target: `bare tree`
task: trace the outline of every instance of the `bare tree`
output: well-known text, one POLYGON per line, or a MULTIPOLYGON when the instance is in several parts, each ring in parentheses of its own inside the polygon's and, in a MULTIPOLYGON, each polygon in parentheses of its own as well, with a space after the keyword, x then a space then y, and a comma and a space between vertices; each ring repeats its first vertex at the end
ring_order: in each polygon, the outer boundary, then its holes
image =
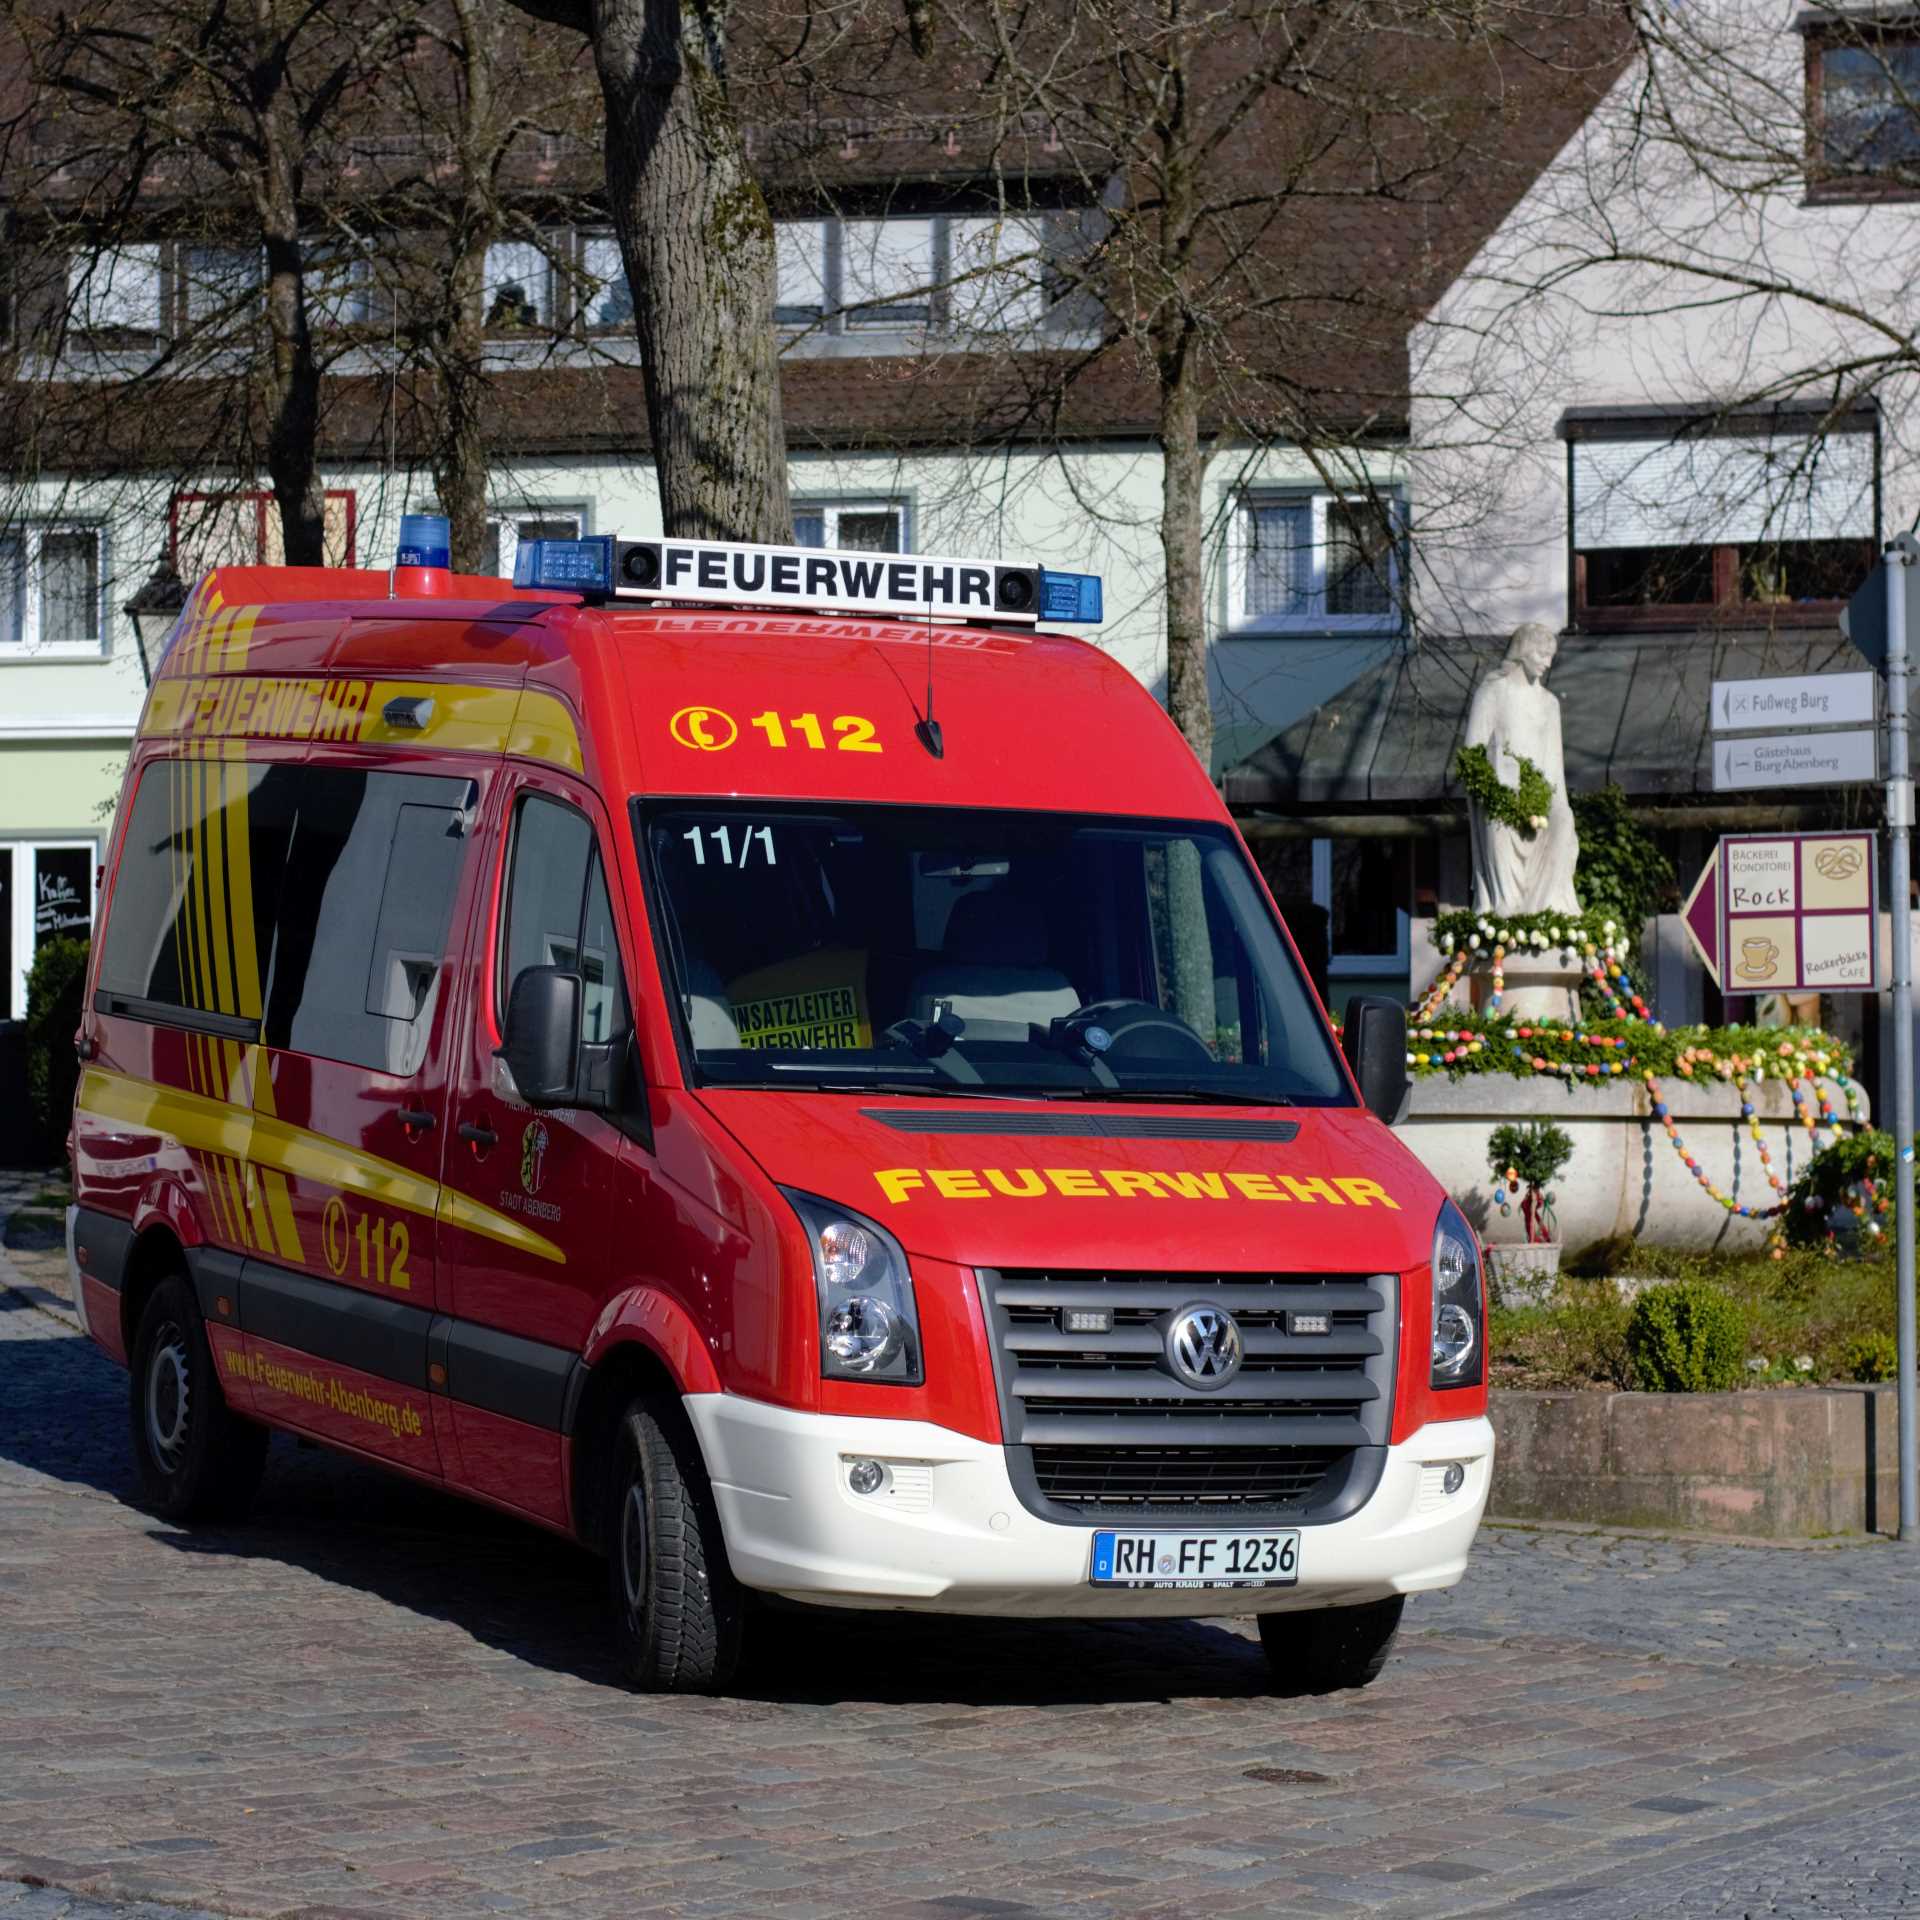
POLYGON ((77 334, 119 340, 118 377, 87 391, 45 380, 35 398, 53 411, 61 439, 96 453, 130 437, 104 407, 140 406, 150 395, 177 425, 184 378, 199 385, 201 408, 220 369, 244 364, 230 407, 215 408, 226 429, 222 467, 250 449, 270 478, 288 560, 320 565, 325 552, 325 511, 318 452, 323 381, 331 351, 317 337, 301 218, 314 196, 309 159, 394 41, 398 25, 372 8, 318 7, 281 0, 219 0, 213 7, 160 0, 135 14, 101 3, 74 15, 17 5, 10 21, 24 48, 45 134, 36 151, 37 177, 12 182, 12 198, 30 212, 45 268, 35 334, 49 368, 60 364, 77 334), (138 323, 113 281, 148 274, 137 248, 152 247, 155 290, 176 285, 160 276, 156 237, 169 234, 193 248, 203 271, 174 296, 188 324, 138 323), (257 352, 241 343, 258 328, 257 352))
POLYGON ((1618 61, 1617 42, 1599 5, 1345 0, 1310 7, 1259 0, 1085 0, 1071 8, 1031 9, 1003 0, 956 0, 939 15, 943 65, 971 82, 960 138, 988 151, 1013 234, 1038 174, 1075 179, 1081 205, 1100 212, 1072 244, 1018 243, 963 267, 948 293, 973 281, 1039 282, 1053 311, 1071 301, 1082 319, 1071 342, 1045 331, 956 334, 940 370, 952 411, 971 406, 970 440, 1069 438, 1087 414, 1144 420, 1158 446, 1169 709, 1198 756, 1210 761, 1214 730, 1209 668, 1209 469, 1222 457, 1251 462, 1276 445, 1297 449, 1343 505, 1342 535, 1383 590, 1398 587, 1405 518, 1377 477, 1379 450, 1405 441, 1407 329, 1537 167, 1546 143, 1573 130, 1618 61), (1521 104, 1542 121, 1516 146, 1512 116, 1521 104))

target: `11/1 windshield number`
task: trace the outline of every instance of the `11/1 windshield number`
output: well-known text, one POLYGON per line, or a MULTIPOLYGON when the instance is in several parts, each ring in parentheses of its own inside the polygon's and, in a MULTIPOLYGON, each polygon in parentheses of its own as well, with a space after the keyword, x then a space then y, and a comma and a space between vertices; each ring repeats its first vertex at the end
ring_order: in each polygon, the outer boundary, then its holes
POLYGON ((697 866, 708 864, 707 844, 710 840, 716 851, 718 865, 744 868, 750 864, 756 842, 763 848, 762 863, 768 866, 776 864, 775 844, 770 826, 750 827, 739 830, 737 858, 733 830, 723 824, 706 828, 696 827, 688 829, 682 836, 691 844, 697 866))

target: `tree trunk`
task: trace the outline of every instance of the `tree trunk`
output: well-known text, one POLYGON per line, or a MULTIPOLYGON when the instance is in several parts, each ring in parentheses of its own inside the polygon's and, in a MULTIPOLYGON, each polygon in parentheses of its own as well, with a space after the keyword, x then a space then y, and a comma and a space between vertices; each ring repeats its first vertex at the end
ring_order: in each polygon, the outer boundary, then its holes
POLYGON ((1203 547, 1203 496, 1208 457, 1201 444, 1198 396, 1190 372, 1183 368, 1162 380, 1160 422, 1163 463, 1163 502, 1161 520, 1167 617, 1168 711, 1203 767, 1211 773, 1214 724, 1209 687, 1203 547))
POLYGON ((449 279, 453 296, 443 332, 435 347, 435 374, 441 401, 440 417, 432 423, 431 466, 439 504, 449 523, 451 564, 455 571, 478 573, 485 559, 490 462, 483 412, 488 386, 483 364, 484 332, 481 304, 485 253, 484 243, 459 258, 449 279))
POLYGON ((611 210, 631 284, 665 529, 674 535, 784 543, 792 534, 781 394, 773 323, 774 233, 767 205, 749 167, 727 87, 723 0, 591 0, 592 39, 607 108, 607 173, 611 210))
POLYGON ((320 378, 309 324, 300 241, 300 208, 304 142, 271 0, 253 0, 254 39, 261 58, 254 74, 264 152, 254 188, 265 253, 268 348, 260 374, 266 413, 266 461, 281 522, 284 560, 289 565, 318 566, 325 564, 324 492, 319 471, 317 441, 321 409, 320 378))

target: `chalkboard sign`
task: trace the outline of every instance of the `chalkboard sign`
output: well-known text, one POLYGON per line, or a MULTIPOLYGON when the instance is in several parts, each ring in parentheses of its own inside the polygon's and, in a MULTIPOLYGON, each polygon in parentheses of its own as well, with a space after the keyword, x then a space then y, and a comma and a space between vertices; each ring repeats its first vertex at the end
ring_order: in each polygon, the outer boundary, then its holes
POLYGON ((93 848, 86 847, 66 849, 41 849, 36 853, 35 890, 33 906, 35 951, 57 937, 89 938, 91 929, 93 848))

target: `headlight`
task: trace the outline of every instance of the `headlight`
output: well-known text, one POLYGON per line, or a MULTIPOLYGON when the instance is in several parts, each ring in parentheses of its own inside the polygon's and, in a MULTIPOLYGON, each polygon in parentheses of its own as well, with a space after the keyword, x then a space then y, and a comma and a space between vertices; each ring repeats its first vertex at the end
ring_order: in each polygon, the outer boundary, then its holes
POLYGON ((1484 1296, 1477 1239, 1466 1220, 1450 1200, 1444 1204, 1436 1224, 1431 1261, 1432 1283, 1432 1340, 1431 1385, 1436 1389, 1480 1384, 1484 1376, 1484 1296))
POLYGON ((922 1384, 923 1374, 914 1293, 904 1251, 887 1231, 869 1219, 804 1192, 782 1188, 801 1221, 812 1255, 819 1303, 822 1377, 908 1385, 922 1384))

